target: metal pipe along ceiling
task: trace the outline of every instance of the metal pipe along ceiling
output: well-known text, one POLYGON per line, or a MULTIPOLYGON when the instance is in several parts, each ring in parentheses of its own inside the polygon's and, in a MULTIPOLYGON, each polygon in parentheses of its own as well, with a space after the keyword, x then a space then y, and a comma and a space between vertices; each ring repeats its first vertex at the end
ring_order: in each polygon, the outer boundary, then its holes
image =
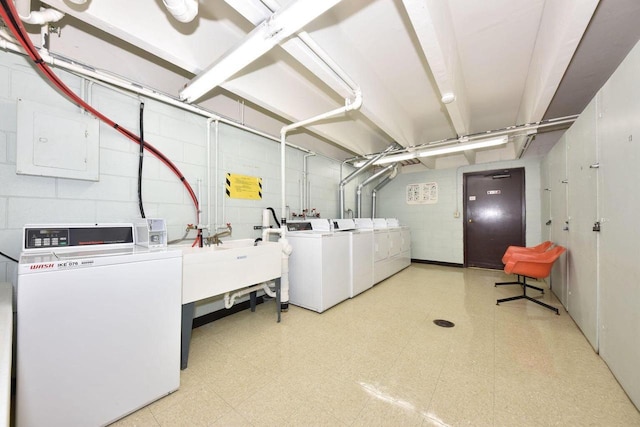
POLYGON ((357 169, 341 181, 339 185, 340 218, 344 220, 345 206, 345 201, 344 186, 358 175, 363 172, 367 169, 376 161, 384 157, 385 156, 396 147, 395 143, 389 146, 382 152, 370 159, 363 165, 358 169, 357 169))
POLYGON ((379 183, 372 191, 372 218, 376 218, 377 200, 377 192, 386 185, 397 176, 398 169, 396 164, 392 172, 379 183))

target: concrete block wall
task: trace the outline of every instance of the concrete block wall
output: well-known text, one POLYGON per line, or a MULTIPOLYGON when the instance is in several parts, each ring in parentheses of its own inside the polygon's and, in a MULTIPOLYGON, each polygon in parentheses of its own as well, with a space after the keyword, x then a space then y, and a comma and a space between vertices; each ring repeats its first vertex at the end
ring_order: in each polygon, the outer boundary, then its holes
MULTIPOLYGON (((18 143, 30 143, 17 140, 16 109, 17 98, 21 98, 55 107, 77 115, 79 109, 50 87, 22 56, 0 51, 0 251, 17 258, 21 248, 22 227, 28 223, 62 223, 127 222, 140 217, 137 199, 138 146, 104 124, 100 124, 100 180, 96 182, 16 174, 16 149, 18 143)), ((145 98, 144 120, 145 140, 156 147, 175 163, 200 196, 202 224, 209 219, 207 197, 215 198, 216 185, 218 190, 217 203, 212 203, 211 225, 233 223, 233 238, 255 238, 261 234, 252 227, 261 223, 261 210, 268 206, 274 207, 280 219, 280 146, 278 142, 223 124, 219 125, 218 158, 213 146, 215 125, 211 125, 212 138, 211 169, 213 184, 211 193, 207 187, 207 122, 206 118, 145 98), (227 198, 224 194, 224 181, 226 172, 263 177, 263 199, 258 201, 227 198)), ((187 192, 175 175, 156 158, 147 153, 144 158, 143 197, 146 216, 167 219, 170 240, 183 235, 186 224, 196 222, 194 207, 187 192)), ((112 119, 135 133, 139 133, 139 97, 87 82, 76 76, 55 70, 76 93, 84 93, 87 100, 112 119)), ((338 189, 340 162, 317 155, 309 161, 312 205, 325 217, 338 217, 338 189)), ((303 151, 287 147, 287 203, 292 211, 299 210, 303 151)), ((15 264, 0 257, 0 281, 16 282, 15 264)))
POLYGON ((447 169, 430 170, 426 171, 401 173, 378 193, 378 217, 397 217, 402 225, 411 227, 412 258, 416 259, 460 264, 464 263, 463 218, 463 181, 462 177, 464 173, 505 168, 525 167, 526 227, 526 245, 532 245, 541 242, 541 223, 540 158, 530 158, 519 160, 498 162, 447 169), (408 184, 436 182, 438 186, 438 202, 434 204, 410 205, 406 203, 406 188, 408 184), (455 212, 459 212, 459 217, 455 217, 455 212))

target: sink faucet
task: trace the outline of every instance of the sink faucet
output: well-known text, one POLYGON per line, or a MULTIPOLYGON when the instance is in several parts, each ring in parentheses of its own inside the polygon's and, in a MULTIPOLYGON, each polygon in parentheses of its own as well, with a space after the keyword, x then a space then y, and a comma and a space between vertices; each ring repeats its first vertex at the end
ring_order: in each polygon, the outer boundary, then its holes
POLYGON ((205 238, 206 243, 209 247, 213 242, 217 247, 220 243, 224 243, 219 239, 222 237, 231 236, 232 232, 232 228, 230 223, 226 223, 226 227, 219 227, 215 230, 223 230, 217 232, 213 235, 205 238))

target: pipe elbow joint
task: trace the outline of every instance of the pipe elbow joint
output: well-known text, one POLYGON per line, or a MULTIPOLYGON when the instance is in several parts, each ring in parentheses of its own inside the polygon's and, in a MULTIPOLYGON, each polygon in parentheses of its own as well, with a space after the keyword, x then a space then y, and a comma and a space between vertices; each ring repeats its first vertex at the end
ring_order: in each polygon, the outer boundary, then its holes
POLYGON ((65 15, 61 12, 54 9, 44 9, 40 11, 31 11, 28 16, 20 16, 20 19, 24 22, 28 24, 42 25, 53 22, 56 22, 62 19, 65 15))
POLYGON ((348 98, 346 99, 345 104, 347 111, 358 110, 362 106, 363 100, 362 93, 359 89, 355 91, 355 97, 353 100, 348 98))
POLYGON ((185 23, 191 22, 197 16, 198 12, 198 0, 163 0, 164 5, 174 18, 180 22, 185 23))

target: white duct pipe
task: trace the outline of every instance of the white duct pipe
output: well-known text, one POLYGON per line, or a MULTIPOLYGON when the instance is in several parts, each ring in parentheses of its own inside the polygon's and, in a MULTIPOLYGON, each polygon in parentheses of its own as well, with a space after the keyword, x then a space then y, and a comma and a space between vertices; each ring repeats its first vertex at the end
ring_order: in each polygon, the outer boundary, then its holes
POLYGON ((326 119, 334 117, 359 108, 362 104, 362 94, 358 91, 354 100, 346 99, 344 106, 316 116, 285 126, 281 130, 281 144, 280 148, 281 172, 281 216, 280 241, 283 249, 282 262, 281 291, 281 305, 284 311, 288 310, 289 296, 289 282, 288 278, 289 266, 289 256, 293 249, 286 239, 286 152, 286 134, 290 131, 326 119))
POLYGON ((395 144, 392 144, 382 152, 378 154, 370 159, 363 165, 358 169, 357 169, 345 178, 340 181, 339 186, 339 192, 340 218, 344 220, 345 206, 345 191, 344 189, 345 185, 361 173, 367 169, 376 161, 382 158, 389 152, 395 148, 395 144))
POLYGON ((276 292, 271 289, 267 283, 264 283, 252 286, 233 293, 227 292, 224 297, 225 308, 229 309, 235 304, 235 300, 240 297, 248 294, 255 291, 262 290, 269 296, 273 298, 277 297, 276 296, 276 292))
POLYGON ((303 176, 302 195, 302 199, 301 212, 304 212, 304 210, 309 208, 309 200, 308 187, 309 189, 308 182, 308 157, 315 156, 315 153, 310 153, 303 156, 303 176))
POLYGON ((386 185, 397 176, 398 168, 396 164, 392 172, 377 185, 372 191, 372 218, 376 217, 377 202, 376 198, 377 196, 377 192, 386 185))
POLYGON ((362 210, 361 202, 362 188, 377 179, 384 174, 390 171, 397 165, 395 164, 391 164, 372 175, 364 181, 357 186, 356 197, 356 218, 361 218, 362 210))
POLYGON ((22 12, 19 12, 19 16, 22 21, 28 24, 43 25, 53 22, 57 22, 65 16, 63 13, 58 11, 54 9, 46 8, 41 8, 40 11, 28 11, 26 15, 23 15, 22 12))
POLYGON ((197 16, 198 12, 198 0, 163 0, 163 3, 168 11, 172 14, 174 18, 180 22, 186 23, 190 22, 197 16))

